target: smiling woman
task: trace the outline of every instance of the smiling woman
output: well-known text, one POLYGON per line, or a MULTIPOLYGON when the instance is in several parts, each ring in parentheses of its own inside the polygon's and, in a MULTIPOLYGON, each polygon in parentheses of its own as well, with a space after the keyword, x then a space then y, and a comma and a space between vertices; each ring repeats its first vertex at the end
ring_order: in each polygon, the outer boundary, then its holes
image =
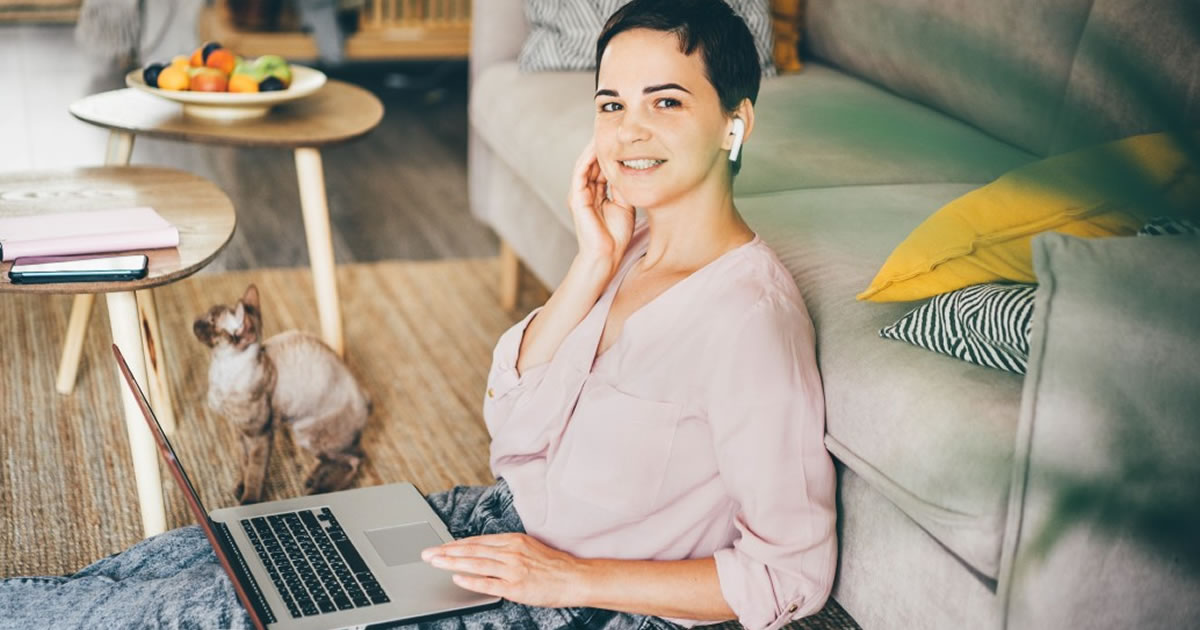
MULTIPOLYGON (((450 572, 461 588, 505 598, 501 607, 422 623, 422 628, 673 628, 735 618, 750 629, 774 628, 821 610, 829 594, 836 564, 834 470, 824 443, 824 401, 811 320, 792 277, 770 248, 742 221, 731 196, 738 147, 752 140, 760 67, 747 25, 721 0, 633 0, 610 17, 598 41, 594 133, 575 165, 568 201, 579 249, 569 271, 548 301, 502 335, 495 348, 482 413, 492 439, 490 462, 498 483, 488 488, 461 488, 427 498, 458 540, 425 550, 421 560, 450 572)), ((14 619, 56 618, 46 610, 95 610, 115 589, 143 615, 179 610, 226 626, 249 625, 229 590, 211 589, 193 604, 173 596, 193 582, 214 583, 214 563, 199 537, 178 529, 67 578, 0 582, 0 613, 14 619)))

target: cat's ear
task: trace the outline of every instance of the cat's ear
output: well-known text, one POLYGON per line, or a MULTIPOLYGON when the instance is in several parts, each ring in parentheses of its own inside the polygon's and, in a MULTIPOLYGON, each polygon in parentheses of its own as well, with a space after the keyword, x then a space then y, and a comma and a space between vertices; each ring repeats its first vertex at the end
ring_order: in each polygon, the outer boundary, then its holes
POLYGON ((240 301, 255 311, 260 311, 259 293, 255 284, 250 284, 246 290, 240 301))
POLYGON ((234 315, 235 321, 240 322, 238 330, 234 333, 235 347, 240 350, 245 348, 258 341, 259 334, 258 327, 255 319, 247 309, 253 308, 239 301, 234 311, 234 315))

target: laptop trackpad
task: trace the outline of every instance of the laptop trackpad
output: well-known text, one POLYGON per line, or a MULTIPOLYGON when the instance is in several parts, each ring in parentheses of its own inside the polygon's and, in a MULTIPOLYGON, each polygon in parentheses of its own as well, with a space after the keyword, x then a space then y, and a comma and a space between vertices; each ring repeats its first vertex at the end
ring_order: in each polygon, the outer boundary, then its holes
POLYGON ((420 552, 424 549, 443 544, 442 540, 427 522, 419 522, 409 524, 366 531, 365 533, 375 550, 388 567, 420 561, 420 552))

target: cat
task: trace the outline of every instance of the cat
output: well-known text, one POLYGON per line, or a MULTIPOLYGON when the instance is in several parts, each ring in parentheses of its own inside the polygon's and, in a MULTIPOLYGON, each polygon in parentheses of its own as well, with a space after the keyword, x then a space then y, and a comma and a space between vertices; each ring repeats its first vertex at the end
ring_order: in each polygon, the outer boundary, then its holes
POLYGON ((228 419, 237 429, 243 449, 242 477, 234 492, 242 505, 261 501, 276 426, 289 425, 295 442, 320 460, 304 484, 310 495, 347 488, 357 473, 364 457, 359 443, 371 409, 370 399, 335 352, 316 337, 300 331, 287 331, 262 341, 262 317, 258 290, 252 283, 234 307, 215 305, 192 325, 195 336, 211 350, 207 398, 208 406, 228 419))

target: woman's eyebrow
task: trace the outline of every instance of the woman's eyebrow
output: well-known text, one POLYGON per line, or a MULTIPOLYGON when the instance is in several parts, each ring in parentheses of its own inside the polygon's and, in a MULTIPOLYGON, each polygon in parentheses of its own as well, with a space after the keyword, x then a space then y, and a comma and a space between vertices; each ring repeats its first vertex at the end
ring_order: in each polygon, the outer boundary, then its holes
MULTIPOLYGON (((677 83, 667 83, 664 84, 648 86, 643 89, 643 94, 648 94, 659 91, 670 90, 678 90, 690 94, 691 92, 677 83)), ((619 94, 617 91, 609 89, 600 89, 595 94, 594 99, 603 96, 618 98, 619 94)))
POLYGON ((677 83, 665 83, 667 84, 654 85, 644 88, 643 93, 648 94, 659 91, 668 90, 678 90, 690 94, 691 92, 677 83))

